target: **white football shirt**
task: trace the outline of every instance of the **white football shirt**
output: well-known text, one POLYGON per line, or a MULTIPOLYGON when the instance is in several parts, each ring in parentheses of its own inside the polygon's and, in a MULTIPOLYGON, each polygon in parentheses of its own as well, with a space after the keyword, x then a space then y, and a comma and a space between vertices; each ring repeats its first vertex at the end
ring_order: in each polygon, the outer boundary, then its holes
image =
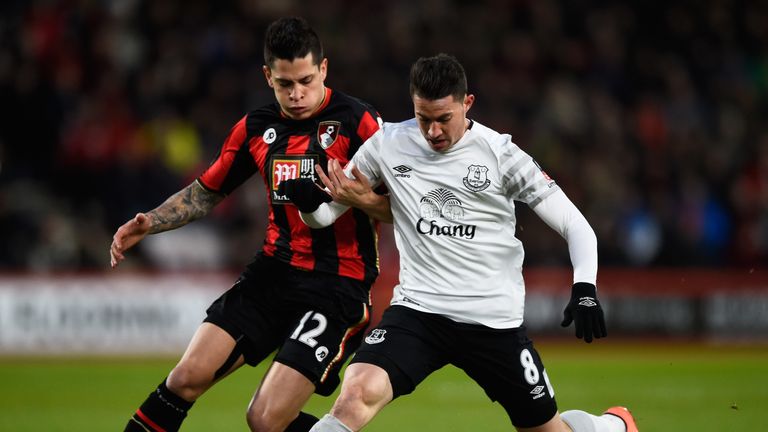
POLYGON ((387 123, 358 150, 352 161, 371 181, 374 186, 384 182, 389 189, 397 245, 400 255, 400 283, 395 288, 391 304, 443 315, 456 321, 480 324, 495 328, 509 328, 521 326, 523 319, 525 290, 522 274, 524 251, 521 243, 515 236, 515 201, 521 201, 533 208, 545 198, 560 189, 540 168, 532 158, 511 141, 511 137, 474 122, 461 139, 446 152, 440 153, 429 148, 414 119, 399 123, 387 123))

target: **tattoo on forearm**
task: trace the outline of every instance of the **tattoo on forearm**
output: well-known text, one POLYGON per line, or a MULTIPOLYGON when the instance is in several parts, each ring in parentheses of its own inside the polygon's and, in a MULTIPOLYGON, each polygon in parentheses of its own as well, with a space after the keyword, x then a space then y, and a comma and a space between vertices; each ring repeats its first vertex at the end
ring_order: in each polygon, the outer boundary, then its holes
POLYGON ((207 190, 202 187, 195 181, 180 191, 170 197, 162 204, 153 210, 147 213, 151 222, 151 227, 149 233, 152 234, 175 229, 206 215, 223 199, 223 196, 207 190))

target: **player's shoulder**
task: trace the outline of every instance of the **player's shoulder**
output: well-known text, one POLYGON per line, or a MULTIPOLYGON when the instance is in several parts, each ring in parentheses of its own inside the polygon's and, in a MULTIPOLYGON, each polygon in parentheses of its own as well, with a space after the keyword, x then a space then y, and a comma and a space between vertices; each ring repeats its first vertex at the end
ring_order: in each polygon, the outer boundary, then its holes
POLYGON ((263 132, 267 125, 271 125, 280 122, 282 118, 278 104, 276 102, 248 111, 242 121, 242 122, 249 134, 257 134, 263 132))
POLYGON ((503 134, 479 122, 472 120, 471 127, 471 131, 476 141, 482 142, 492 146, 496 146, 503 145, 504 141, 509 141, 511 137, 507 134, 503 134))
POLYGON ((350 109, 351 111, 360 116, 367 112, 377 113, 377 110, 369 103, 360 98, 348 94, 337 90, 331 90, 331 99, 329 104, 329 108, 333 107, 350 109))
POLYGON ((394 152, 401 151, 408 146, 410 142, 414 141, 414 137, 418 132, 418 128, 414 122, 403 121, 405 122, 382 122, 379 129, 367 140, 366 144, 368 151, 381 152, 385 149, 390 149, 390 152, 394 152))
POLYGON ((422 155, 427 147, 421 143, 424 139, 419 128, 418 124, 415 119, 412 119, 399 122, 383 122, 381 127, 371 139, 371 145, 379 149, 380 153, 392 156, 398 155, 401 156, 406 154, 414 156, 418 155, 422 155))
POLYGON ((382 122, 380 128, 372 138, 380 145, 386 143, 386 148, 396 148, 401 149, 413 142, 417 142, 421 135, 415 119, 398 122, 382 122))
POLYGON ((486 148, 490 151, 499 156, 505 154, 512 154, 520 151, 519 147, 513 142, 510 134, 499 132, 478 122, 474 121, 471 128, 475 141, 486 148))
POLYGON ((415 118, 399 122, 384 122, 382 125, 382 133, 386 136, 390 137, 401 136, 405 136, 415 134, 420 134, 419 128, 415 118))

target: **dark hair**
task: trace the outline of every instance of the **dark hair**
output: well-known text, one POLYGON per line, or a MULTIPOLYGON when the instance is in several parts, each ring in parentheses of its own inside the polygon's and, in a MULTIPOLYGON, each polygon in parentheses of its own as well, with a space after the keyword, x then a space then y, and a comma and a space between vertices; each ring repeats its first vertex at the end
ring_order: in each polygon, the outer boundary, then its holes
POLYGON ((410 96, 416 95, 429 100, 436 100, 451 95, 457 100, 462 100, 467 93, 467 84, 466 75, 463 67, 454 56, 442 53, 435 56, 419 58, 413 65, 410 72, 410 96))
POLYGON ((302 58, 311 52, 313 59, 313 64, 318 65, 323 58, 323 49, 319 38, 315 32, 309 25, 306 20, 300 17, 289 17, 279 19, 271 23, 266 31, 264 46, 264 60, 267 66, 272 67, 277 59, 292 61, 297 58, 302 58))

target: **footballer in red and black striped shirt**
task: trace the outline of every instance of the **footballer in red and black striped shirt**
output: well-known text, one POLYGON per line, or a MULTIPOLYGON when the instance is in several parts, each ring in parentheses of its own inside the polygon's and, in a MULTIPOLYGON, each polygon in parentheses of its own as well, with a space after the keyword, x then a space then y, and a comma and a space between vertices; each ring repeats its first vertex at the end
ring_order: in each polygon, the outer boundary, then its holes
POLYGON ((325 87, 322 102, 308 118, 293 119, 276 103, 250 112, 233 127, 217 158, 198 180, 202 186, 211 191, 226 195, 256 172, 261 175, 266 186, 269 205, 269 219, 263 253, 299 268, 337 274, 372 283, 378 272, 375 222, 365 213, 356 209, 349 211, 333 225, 324 229, 310 229, 301 221, 297 208, 285 197, 278 194, 279 183, 287 179, 306 178, 319 181, 315 172, 315 164, 325 166, 329 157, 345 164, 365 140, 378 130, 380 120, 377 113, 370 105, 340 92, 325 87))
MULTIPOLYGON (((178 228, 209 213, 224 197, 257 172, 264 180, 270 211, 265 244, 234 285, 208 308, 207 315, 178 364, 148 397, 130 419, 126 431, 178 431, 194 401, 212 386, 244 364, 256 365, 277 351, 272 364, 255 393, 247 411, 247 423, 252 430, 308 431, 318 418, 300 411, 313 392, 330 395, 339 383, 338 374, 343 363, 362 341, 363 331, 369 322, 370 287, 378 272, 376 223, 365 213, 358 210, 349 211, 330 228, 311 230, 301 221, 296 207, 277 191, 281 181, 299 178, 316 179, 315 164, 325 165, 329 157, 345 163, 381 125, 376 110, 364 102, 324 86, 328 66, 319 39, 302 18, 282 18, 268 27, 264 47, 264 76, 273 90, 277 102, 252 111, 235 124, 212 165, 198 179, 150 212, 138 214, 116 231, 110 251, 113 268, 124 259, 124 252, 148 235, 178 228)), ((369 209, 372 215, 382 217, 377 209, 369 209)))

